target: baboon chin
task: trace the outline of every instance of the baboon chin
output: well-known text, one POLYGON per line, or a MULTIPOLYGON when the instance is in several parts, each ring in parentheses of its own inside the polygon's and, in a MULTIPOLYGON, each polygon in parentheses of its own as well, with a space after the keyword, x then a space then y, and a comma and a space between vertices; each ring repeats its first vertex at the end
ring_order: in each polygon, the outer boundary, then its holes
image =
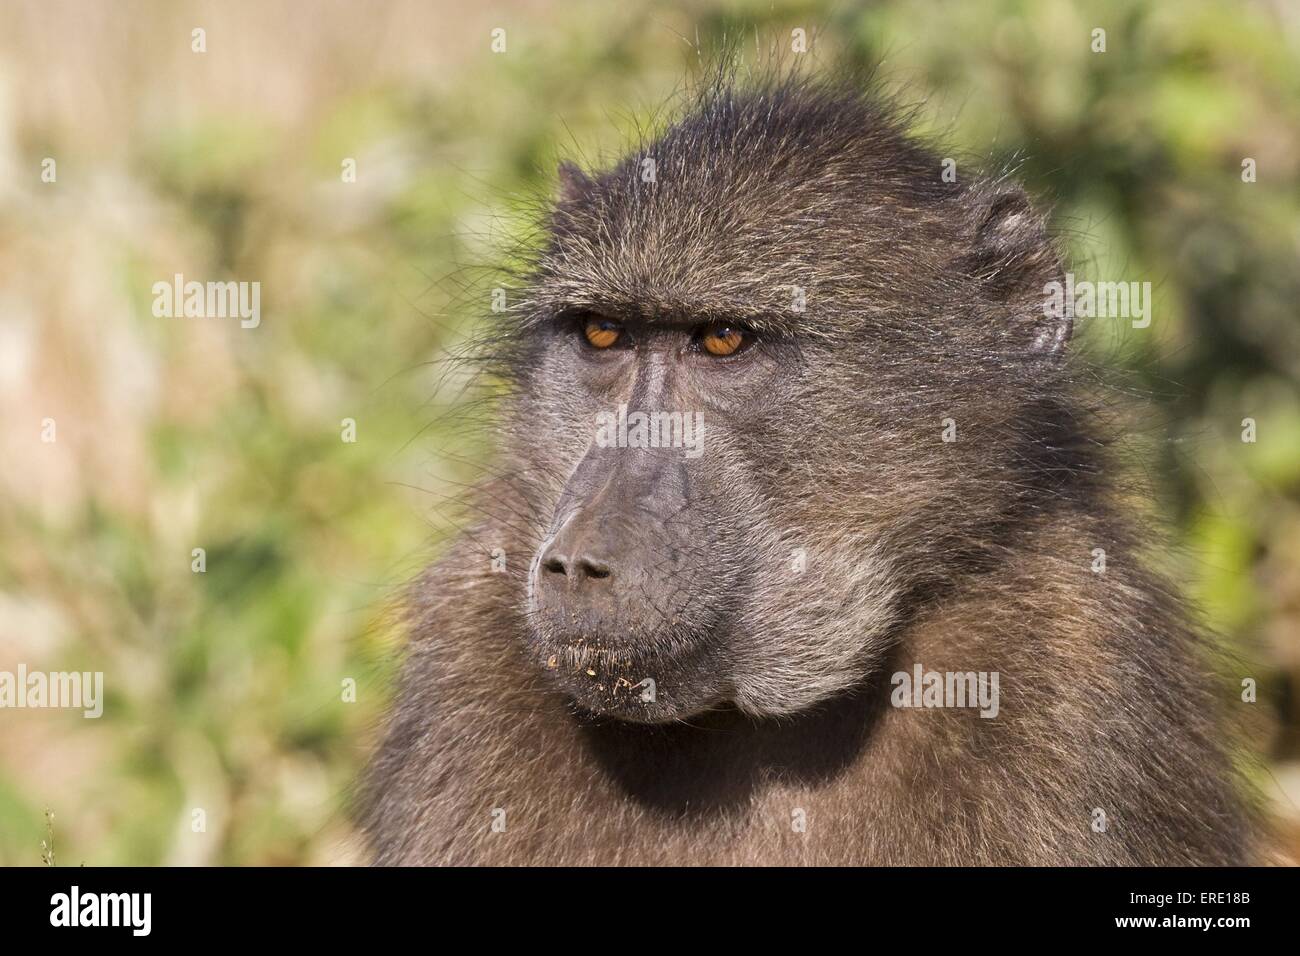
POLYGON ((709 89, 678 122, 606 171, 588 174, 566 163, 523 289, 486 338, 503 392, 496 460, 466 504, 478 520, 410 590, 411 642, 392 721, 369 775, 361 821, 380 863, 1218 864, 1250 861, 1255 827, 1223 736, 1208 650, 1169 586, 1140 562, 1145 533, 1108 490, 1108 455, 1076 379, 1070 310, 1044 308, 1044 290, 1065 272, 1043 218, 1015 183, 966 171, 946 178, 941 157, 910 139, 892 110, 873 97, 804 80, 709 89))

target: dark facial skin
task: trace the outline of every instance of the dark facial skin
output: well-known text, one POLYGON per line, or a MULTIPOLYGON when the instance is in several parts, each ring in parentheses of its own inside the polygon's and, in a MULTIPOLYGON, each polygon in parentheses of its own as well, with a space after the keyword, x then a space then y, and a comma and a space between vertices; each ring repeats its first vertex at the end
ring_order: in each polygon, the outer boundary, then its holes
POLYGON ((673 412, 704 428, 673 447, 604 447, 594 440, 562 489, 545 542, 535 557, 530 578, 530 603, 535 646, 545 668, 582 707, 636 721, 660 721, 716 703, 727 695, 724 634, 729 605, 753 585, 743 565, 710 560, 736 547, 744 519, 707 453, 711 427, 720 431, 736 420, 741 395, 770 388, 789 353, 744 327, 724 323, 648 322, 586 312, 558 316, 552 346, 570 366, 574 391, 589 408, 615 415, 620 403, 630 411, 673 412))

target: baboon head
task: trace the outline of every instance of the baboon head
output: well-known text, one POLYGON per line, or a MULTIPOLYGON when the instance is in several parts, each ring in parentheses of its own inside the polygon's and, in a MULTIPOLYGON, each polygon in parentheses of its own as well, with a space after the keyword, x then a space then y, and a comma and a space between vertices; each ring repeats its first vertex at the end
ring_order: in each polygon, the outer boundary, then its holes
POLYGON ((1073 470, 1060 456, 1070 437, 1061 356, 1071 323, 1044 313, 1044 289, 1062 267, 1021 189, 974 175, 910 142, 891 110, 870 98, 789 82, 750 92, 715 90, 662 136, 600 175, 561 166, 562 188, 516 324, 503 339, 517 345, 505 446, 512 474, 526 475, 535 549, 525 595, 530 653, 582 710, 638 721, 662 722, 728 703, 754 715, 790 714, 853 686, 879 661, 893 631, 960 561, 975 566, 1007 525, 1049 505, 1073 470))

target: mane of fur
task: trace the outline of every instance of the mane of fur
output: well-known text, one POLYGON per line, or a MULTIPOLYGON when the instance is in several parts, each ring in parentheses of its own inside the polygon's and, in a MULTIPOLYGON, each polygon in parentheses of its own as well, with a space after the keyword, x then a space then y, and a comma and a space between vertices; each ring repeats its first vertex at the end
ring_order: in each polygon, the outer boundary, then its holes
POLYGON ((410 589, 411 642, 389 731, 370 771, 362 821, 379 863, 1229 864, 1252 859, 1252 828, 1216 713, 1233 686, 1213 683, 1208 649, 1170 586, 1141 565, 1142 531, 1105 485, 1106 446, 1080 397, 1082 366, 1029 348, 1042 329, 1041 287, 1062 269, 1042 219, 1013 183, 960 171, 958 185, 940 180, 940 157, 908 139, 897 111, 879 99, 798 80, 738 90, 724 84, 706 91, 680 121, 603 174, 576 174, 545 221, 550 239, 533 257, 523 301, 489 333, 507 393, 500 415, 498 474, 476 490, 470 506, 481 518, 410 589), (754 396, 749 437, 721 431, 709 453, 748 477, 731 489, 745 547, 719 540, 717 551, 767 569, 782 567, 796 546, 810 555, 802 592, 775 571, 757 572, 738 624, 769 636, 739 655, 734 703, 683 723, 646 727, 582 717, 554 692, 522 650, 527 568, 582 438, 569 423, 577 411, 541 397, 553 319, 569 309, 617 306, 654 316, 727 317, 767 332, 831 371, 816 379, 784 383, 779 403, 754 396), (919 662, 927 669, 1000 673, 1001 716, 983 721, 973 710, 901 710, 889 707, 889 675, 919 662), (959 441, 938 443, 943 419, 957 421, 959 441), (791 285, 806 290, 808 310, 791 309, 791 285), (1106 574, 1090 569, 1094 547, 1107 551, 1106 574), (507 554, 507 573, 492 573, 491 549, 507 554), (644 159, 654 160, 654 182, 642 178, 644 159))

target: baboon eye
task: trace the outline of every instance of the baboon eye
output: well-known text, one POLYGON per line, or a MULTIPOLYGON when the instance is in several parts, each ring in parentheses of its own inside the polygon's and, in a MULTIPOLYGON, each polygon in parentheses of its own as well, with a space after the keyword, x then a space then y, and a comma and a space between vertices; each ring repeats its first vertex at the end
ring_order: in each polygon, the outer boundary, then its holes
POLYGON ((748 338, 745 332, 737 327, 719 324, 707 327, 702 333, 701 342, 705 350, 712 355, 723 357, 734 354, 747 344, 748 338))
POLYGON ((619 339, 622 333, 622 326, 617 321, 597 316, 590 316, 583 321, 583 332, 588 343, 593 347, 599 349, 605 349, 614 345, 619 339))

